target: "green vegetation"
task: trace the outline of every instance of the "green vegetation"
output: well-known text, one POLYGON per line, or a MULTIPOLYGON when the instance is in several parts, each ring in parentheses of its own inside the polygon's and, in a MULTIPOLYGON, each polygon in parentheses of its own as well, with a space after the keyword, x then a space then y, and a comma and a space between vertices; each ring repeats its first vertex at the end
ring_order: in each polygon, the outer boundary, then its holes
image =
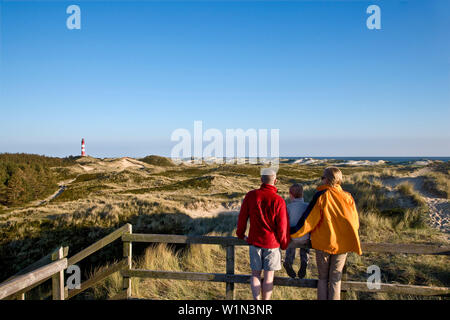
POLYGON ((449 176, 448 172, 447 174, 439 172, 432 172, 424 176, 424 187, 430 194, 438 196, 444 198, 450 199, 450 185, 448 177, 449 176))
POLYGON ((407 197, 412 201, 414 206, 425 206, 425 203, 421 196, 415 191, 413 185, 407 182, 403 182, 405 183, 402 183, 397 186, 397 190, 403 195, 407 197))
POLYGON ((384 223, 388 223, 391 227, 402 228, 406 226, 414 228, 425 228, 428 221, 426 205, 421 196, 416 192, 411 184, 406 182, 399 184, 396 188, 390 189, 385 185, 380 177, 387 178, 386 174, 361 173, 357 173, 346 178, 343 188, 352 194, 359 210, 360 214, 373 214, 379 217, 388 218, 384 223))
MULTIPOLYGON (((37 169, 27 155, 22 159, 0 155, 0 176, 4 191, 12 177, 4 179, 8 166, 17 165, 20 170, 37 179, 22 179, 23 190, 39 190, 33 197, 23 197, 17 204, 27 204, 34 199, 42 199, 57 190, 56 181, 74 179, 57 198, 42 206, 14 208, 8 203, 0 202, 0 282, 61 245, 70 246, 69 257, 126 223, 132 223, 134 233, 150 233, 235 236, 236 214, 212 214, 207 210, 226 208, 236 212, 247 191, 259 187, 260 165, 245 164, 209 165, 205 164, 176 166, 167 158, 152 156, 142 159, 143 164, 121 166, 124 160, 85 158, 56 159, 37 156, 29 156, 37 162, 42 161, 42 168, 37 169), (48 192, 35 188, 38 183, 49 184, 48 192)), ((343 189, 351 193, 355 199, 360 216, 360 235, 363 242, 414 243, 449 243, 446 235, 428 226, 429 214, 423 191, 441 197, 448 191, 449 175, 448 166, 440 164, 427 167, 399 166, 343 167, 344 179, 343 189)), ((377 263, 382 269, 383 281, 421 285, 450 286, 450 274, 445 256, 387 255, 366 253, 362 256, 349 254, 347 266, 348 280, 365 281, 367 266, 377 263)), ((224 273, 225 268, 225 251, 219 246, 150 246, 138 244, 132 246, 136 267, 151 269, 224 273)), ((224 284, 182 281, 133 279, 134 295, 145 298, 170 299, 224 299, 224 284)), ((306 202, 312 198, 325 164, 306 166, 280 164, 277 187, 280 195, 287 199, 289 186, 295 182, 303 183, 306 202)), ((81 265, 84 279, 123 256, 120 244, 114 244, 89 258, 81 265)), ((121 282, 117 273, 104 282, 80 295, 77 299, 95 299, 111 297, 121 289, 121 282)), ((274 299, 316 299, 316 290, 281 287, 275 287, 274 299)), ((349 299, 416 299, 420 297, 348 292, 342 298, 349 299)), ((249 274, 248 250, 239 246, 236 250, 236 273, 249 274)), ((251 293, 248 285, 236 285, 236 298, 251 299, 251 293)), ((313 249, 307 277, 317 278, 313 249)), ((276 275, 287 276, 283 270, 276 275)), ((38 288, 34 297, 40 298, 38 288)))
POLYGON ((57 190, 58 175, 49 168, 58 166, 61 167, 73 164, 74 158, 67 158, 63 159, 57 158, 51 158, 43 156, 27 154, 0 154, 0 204, 7 206, 17 206, 49 195, 57 190))
POLYGON ((173 168, 160 172, 152 174, 155 176, 160 176, 172 178, 187 177, 196 177, 211 173, 211 172, 216 171, 215 170, 206 166, 196 167, 186 167, 182 166, 184 167, 178 167, 171 169, 173 168))
POLYGON ((95 173, 91 174, 84 174, 78 175, 75 181, 75 183, 85 182, 90 181, 96 180, 98 181, 107 179, 107 175, 103 173, 95 173))
MULTIPOLYGON (((394 282, 408 284, 435 286, 446 286, 450 281, 450 274, 447 267, 447 256, 427 256, 376 254, 365 253, 362 257, 352 253, 348 257, 346 273, 349 281, 367 281, 367 266, 377 264, 382 269, 382 281, 386 283, 394 282)), ((185 246, 182 251, 177 247, 166 244, 157 244, 146 248, 144 254, 135 258, 134 263, 135 267, 140 269, 189 272, 224 273, 226 264, 225 251, 221 246, 213 245, 195 245, 185 246)), ((133 295, 150 299, 212 299, 217 300, 224 299, 225 284, 221 283, 198 282, 156 279, 133 279, 133 295)), ((394 228, 382 218, 377 218, 361 215, 361 221, 363 228, 362 241, 386 241, 386 237, 390 237, 399 242, 411 240, 418 241, 426 236, 426 232, 399 238, 394 228), (382 234, 382 239, 377 238, 382 234)), ((274 287, 273 299, 293 300, 316 299, 316 289, 281 287, 274 287)), ((96 285, 89 297, 96 299, 104 299, 112 296, 121 289, 121 279, 116 273, 102 283, 96 285)), ((342 299, 425 299, 421 296, 378 293, 347 292, 342 294, 342 299)), ((248 259, 248 247, 235 247, 235 274, 251 274, 248 259)), ((236 299, 251 299, 251 292, 248 284, 235 284, 236 299)), ((317 278, 318 274, 315 262, 315 253, 312 249, 306 278, 317 278)), ((226 236, 230 233, 213 232, 206 234, 213 236, 226 236)), ((288 277, 284 270, 279 270, 277 276, 288 277)), ((437 240, 436 234, 432 232, 429 240, 437 240)), ((299 262, 297 257, 295 263, 298 267, 299 262)), ((441 297, 431 297, 431 299, 438 299, 441 297)))
POLYGON ((217 171, 219 171, 224 175, 243 176, 259 178, 261 170, 261 166, 236 164, 237 165, 223 165, 218 168, 217 171))
POLYGON ((83 199, 89 196, 95 192, 105 190, 112 189, 112 187, 105 185, 95 185, 91 186, 85 186, 69 187, 63 191, 61 195, 51 201, 54 203, 56 202, 62 203, 60 202, 72 201, 80 199, 83 199))
POLYGON ((175 166, 175 164, 169 159, 168 158, 155 155, 149 155, 151 156, 147 156, 139 160, 148 164, 155 165, 155 166, 170 167, 175 166))
POLYGON ((174 191, 186 189, 194 190, 199 189, 207 190, 211 188, 212 184, 216 177, 214 176, 203 176, 184 180, 162 186, 147 188, 132 189, 130 190, 122 191, 122 193, 143 194, 160 191, 174 191))
POLYGON ((128 170, 124 170, 119 172, 112 172, 104 173, 106 172, 94 173, 89 173, 81 174, 77 175, 76 179, 73 184, 77 184, 85 182, 93 182, 97 183, 101 181, 103 183, 111 183, 118 184, 126 182, 131 181, 135 183, 141 183, 146 180, 143 176, 136 173, 128 170))

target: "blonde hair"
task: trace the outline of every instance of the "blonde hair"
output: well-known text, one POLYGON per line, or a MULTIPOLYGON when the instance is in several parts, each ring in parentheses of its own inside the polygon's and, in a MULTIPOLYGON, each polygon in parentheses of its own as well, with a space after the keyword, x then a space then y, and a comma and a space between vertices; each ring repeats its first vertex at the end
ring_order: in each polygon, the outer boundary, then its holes
POLYGON ((343 176, 342 173, 339 168, 335 167, 327 167, 324 171, 323 176, 328 179, 329 184, 333 186, 342 184, 343 180, 343 176))

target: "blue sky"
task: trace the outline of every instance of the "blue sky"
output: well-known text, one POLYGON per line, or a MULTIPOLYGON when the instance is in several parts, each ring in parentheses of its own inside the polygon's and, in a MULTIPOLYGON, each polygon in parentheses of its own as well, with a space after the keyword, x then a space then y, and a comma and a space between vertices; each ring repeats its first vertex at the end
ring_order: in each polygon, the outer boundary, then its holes
POLYGON ((443 0, 373 1, 198 1, 0 1, 0 74, 1 96, 0 152, 26 152, 58 156, 79 155, 81 137, 85 137, 87 153, 97 157, 168 155, 176 143, 170 141, 170 135, 176 128, 185 128, 193 132, 193 121, 202 119, 204 129, 217 128, 225 133, 225 129, 280 129, 280 153, 285 156, 448 156, 450 152, 450 18, 450 2, 443 0), (81 30, 68 30, 66 7, 75 3, 81 7, 81 30), (368 30, 366 7, 375 3, 381 7, 381 30, 368 30))

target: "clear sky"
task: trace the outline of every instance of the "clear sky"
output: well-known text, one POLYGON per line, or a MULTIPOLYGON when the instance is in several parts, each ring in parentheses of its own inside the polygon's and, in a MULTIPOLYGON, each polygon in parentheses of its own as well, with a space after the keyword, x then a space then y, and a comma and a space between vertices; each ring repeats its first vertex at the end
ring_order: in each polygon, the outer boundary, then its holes
POLYGON ((86 150, 89 155, 101 157, 132 156, 138 157, 150 154, 168 155, 176 143, 170 141, 171 132, 180 127, 193 131, 194 120, 202 120, 204 129, 280 129, 280 153, 285 156, 450 156, 450 0, 373 1, 81 1, 0 1, 0 78, 1 84, 0 107, 0 152, 25 152, 58 156, 79 155, 81 137, 86 139, 86 150), (68 30, 66 7, 75 3, 81 7, 81 30, 68 30), (381 30, 368 30, 366 7, 375 3, 381 7, 381 30))

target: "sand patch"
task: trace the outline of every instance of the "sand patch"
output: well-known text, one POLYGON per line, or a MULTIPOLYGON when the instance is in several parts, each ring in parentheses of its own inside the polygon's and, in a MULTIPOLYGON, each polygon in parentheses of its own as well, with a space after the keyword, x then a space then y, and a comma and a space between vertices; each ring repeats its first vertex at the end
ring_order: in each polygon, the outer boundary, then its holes
POLYGON ((429 168, 424 168, 415 172, 409 176, 397 178, 382 179, 383 184, 392 190, 402 183, 408 183, 413 186, 414 190, 418 192, 426 203, 429 210, 429 214, 431 226, 440 230, 443 232, 450 233, 450 201, 447 199, 438 197, 428 192, 424 187, 424 178, 420 175, 429 171, 429 168))
POLYGON ((115 159, 103 159, 103 160, 92 158, 82 158, 78 160, 79 166, 83 171, 88 172, 92 171, 99 172, 109 172, 113 171, 116 172, 120 172, 127 169, 144 169, 148 166, 145 163, 135 159, 127 157, 115 159))
POLYGON ((190 217, 195 218, 216 217, 222 214, 232 215, 236 215, 236 217, 239 213, 239 210, 233 209, 229 209, 222 206, 217 208, 208 210, 203 210, 199 209, 195 210, 191 209, 186 209, 184 210, 190 217))

